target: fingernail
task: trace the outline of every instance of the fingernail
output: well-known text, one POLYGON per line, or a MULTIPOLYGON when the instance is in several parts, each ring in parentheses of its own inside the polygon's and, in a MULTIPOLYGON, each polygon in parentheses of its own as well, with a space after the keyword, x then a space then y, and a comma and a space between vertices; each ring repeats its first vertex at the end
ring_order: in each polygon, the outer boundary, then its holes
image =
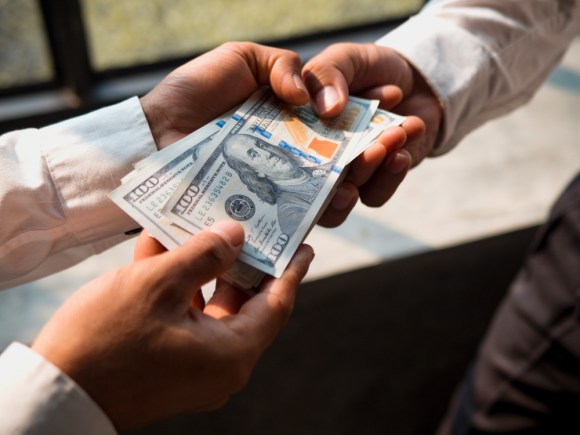
POLYGON ((411 165, 411 156, 409 152, 405 150, 399 150, 391 157, 388 163, 388 169, 391 174, 396 175, 400 174, 409 169, 411 165))
POLYGON ((240 224, 234 221, 223 221, 213 225, 210 229, 210 231, 218 235, 228 242, 228 243, 234 247, 237 247, 243 244, 245 237, 244 232, 240 224))
POLYGON ((293 76, 294 83, 296 87, 297 88, 303 92, 307 94, 308 94, 308 91, 301 77, 298 73, 294 73, 293 76))
POLYGON ((303 256, 304 258, 308 263, 309 264, 313 261, 315 257, 315 252, 311 245, 304 244, 303 243, 298 251, 299 255, 303 256))
POLYGON ((356 196, 356 193, 350 190, 345 189, 341 188, 338 188, 331 202, 332 208, 336 210, 344 210, 349 208, 356 196))
POLYGON ((316 104, 319 114, 323 114, 327 112, 333 108, 338 102, 339 97, 338 93, 334 87, 330 86, 326 86, 317 93, 315 100, 316 104))
POLYGON ((310 245, 309 258, 309 264, 313 261, 316 255, 313 248, 310 245))

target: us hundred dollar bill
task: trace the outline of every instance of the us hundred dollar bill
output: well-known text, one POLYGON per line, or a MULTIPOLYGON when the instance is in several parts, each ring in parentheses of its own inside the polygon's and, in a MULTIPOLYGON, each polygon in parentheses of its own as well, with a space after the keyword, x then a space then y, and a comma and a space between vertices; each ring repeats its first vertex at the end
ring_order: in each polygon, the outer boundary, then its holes
POLYGON ((362 135, 357 145, 353 150, 349 162, 353 160, 368 148, 379 136, 387 128, 400 125, 406 120, 406 117, 378 108, 366 129, 362 135))
POLYGON ((194 234, 224 219, 235 219, 245 228, 246 238, 240 257, 241 261, 265 273, 279 277, 320 213, 329 196, 377 109, 378 101, 351 98, 341 117, 321 121, 309 107, 291 107, 282 102, 267 89, 261 89, 237 110, 235 119, 230 121, 207 144, 208 151, 200 153, 200 158, 183 179, 163 208, 162 213, 172 224, 194 234))
MULTIPOLYGON (((210 123, 164 150, 154 154, 136 164, 136 169, 123 179, 123 184, 109 195, 113 201, 169 250, 175 248, 186 242, 193 234, 176 225, 161 213, 162 208, 188 172, 199 158, 201 152, 226 123, 227 117, 210 123)), ((223 277, 243 288, 250 288, 257 284, 263 277, 262 273, 238 261, 223 277)))
POLYGON ((169 199, 199 157, 200 145, 207 142, 221 130, 217 124, 213 123, 205 126, 175 144, 170 153, 165 153, 166 158, 149 158, 149 164, 145 167, 134 171, 123 179, 123 184, 109 195, 113 201, 166 247, 170 249, 182 245, 192 234, 175 224, 161 213, 161 209, 169 199))

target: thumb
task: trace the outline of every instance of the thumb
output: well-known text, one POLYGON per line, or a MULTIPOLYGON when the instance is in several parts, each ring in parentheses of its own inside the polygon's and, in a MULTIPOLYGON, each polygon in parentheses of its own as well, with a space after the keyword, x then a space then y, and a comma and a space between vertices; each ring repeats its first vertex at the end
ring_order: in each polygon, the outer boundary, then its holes
POLYGON ((276 95, 285 101, 291 104, 300 105, 306 104, 309 99, 308 91, 301 78, 301 60, 298 54, 292 51, 255 44, 248 43, 250 50, 241 53, 246 56, 246 61, 259 85, 270 85, 276 95))
POLYGON ((150 235, 148 231, 144 229, 140 234, 137 239, 134 250, 134 261, 138 261, 147 258, 163 253, 168 250, 164 246, 150 235))
POLYGON ((333 49, 337 46, 332 46, 309 61, 304 67, 302 71, 302 75, 310 94, 313 98, 312 103, 313 107, 320 116, 329 117, 339 116, 345 108, 348 100, 349 92, 349 80, 356 72, 352 62, 347 53, 333 49))
MULTIPOLYGON (((225 221, 214 225, 209 229, 194 235, 182 246, 166 253, 141 262, 150 270, 152 278, 176 288, 182 293, 181 297, 190 300, 203 285, 222 274, 231 267, 241 251, 244 240, 244 231, 239 223, 232 221, 225 221), (151 260, 149 264, 144 263, 151 260)), ((162 285, 161 288, 167 288, 167 285, 162 285)))
POLYGON ((343 111, 346 105, 349 93, 380 99, 382 107, 391 107, 411 91, 413 83, 412 69, 404 59, 393 50, 372 44, 339 43, 329 47, 309 61, 304 67, 302 73, 308 89, 314 100, 314 104, 319 114, 326 117, 337 116, 343 111))

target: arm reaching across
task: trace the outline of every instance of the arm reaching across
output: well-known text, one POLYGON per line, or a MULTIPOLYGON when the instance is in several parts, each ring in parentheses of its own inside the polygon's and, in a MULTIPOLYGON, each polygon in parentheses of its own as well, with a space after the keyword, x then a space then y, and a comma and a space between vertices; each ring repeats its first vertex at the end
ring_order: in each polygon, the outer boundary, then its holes
POLYGON ((574 37, 580 30, 580 3, 576 0, 556 0, 552 1, 534 0, 523 2, 515 0, 440 0, 432 2, 417 15, 376 42, 380 46, 390 47, 399 53, 425 78, 445 109, 441 132, 432 154, 439 155, 449 151, 467 134, 487 121, 505 114, 528 101, 559 62, 574 37))
MULTIPOLYGON (((467 134, 490 119, 500 116, 527 102, 560 60, 570 42, 580 29, 580 6, 577 0, 544 1, 492 0, 441 0, 432 2, 417 15, 373 44, 338 44, 330 47, 307 63, 303 70, 303 77, 320 113, 324 116, 334 116, 343 110, 348 93, 380 99, 382 107, 404 115, 414 115, 404 127, 408 136, 406 142, 380 139, 384 152, 375 147, 375 156, 365 155, 353 164, 352 172, 360 172, 349 187, 355 197, 357 189, 363 202, 372 206, 380 206, 393 194, 409 168, 417 164, 426 156, 443 154, 452 148, 467 134), (418 118, 424 123, 424 135, 418 123, 418 118)), ((339 221, 340 211, 331 207, 326 213, 339 221)))

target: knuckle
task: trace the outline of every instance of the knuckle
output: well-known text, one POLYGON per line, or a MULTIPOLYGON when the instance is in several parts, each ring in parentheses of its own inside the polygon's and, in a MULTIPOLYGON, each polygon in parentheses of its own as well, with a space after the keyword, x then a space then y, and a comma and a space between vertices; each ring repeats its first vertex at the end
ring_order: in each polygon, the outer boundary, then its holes
POLYGON ((244 51, 248 51, 253 50, 258 47, 258 44, 248 41, 240 41, 238 42, 232 42, 232 43, 235 47, 240 49, 244 51))
POLYGON ((221 43, 219 47, 217 48, 220 48, 227 49, 232 47, 236 45, 237 43, 238 42, 227 41, 222 43, 221 43))
POLYGON ((237 49, 237 42, 233 42, 229 41, 221 44, 216 48, 216 51, 231 52, 235 52, 237 49))
POLYGON ((294 68, 298 68, 298 72, 301 63, 300 56, 296 53, 290 50, 284 49, 275 48, 271 48, 272 52, 269 57, 273 67, 274 63, 278 65, 290 66, 294 68))
POLYGON ((251 42, 243 41, 228 41, 221 44, 218 48, 220 50, 238 55, 244 57, 255 48, 256 44, 251 42))
POLYGON ((220 49, 229 50, 235 50, 242 47, 244 43, 245 42, 232 41, 228 41, 223 43, 219 46, 220 49))
POLYGON ((289 58, 289 60, 293 62, 300 63, 301 61, 301 59, 299 55, 295 52, 290 50, 282 49, 281 48, 281 53, 285 56, 289 58))
POLYGON ((331 45, 324 51, 326 51, 330 53, 342 53, 350 51, 352 48, 356 46, 357 45, 349 42, 340 42, 331 45))

